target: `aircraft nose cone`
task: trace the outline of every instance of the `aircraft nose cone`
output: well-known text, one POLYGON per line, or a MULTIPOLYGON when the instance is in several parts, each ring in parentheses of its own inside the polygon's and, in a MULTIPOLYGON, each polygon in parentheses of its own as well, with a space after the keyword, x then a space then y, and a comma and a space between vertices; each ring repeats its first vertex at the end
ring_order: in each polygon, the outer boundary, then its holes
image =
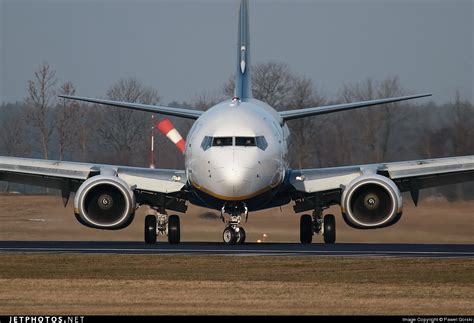
POLYGON ((218 170, 218 174, 216 174, 216 184, 219 184, 219 187, 223 196, 231 198, 235 198, 247 196, 251 193, 252 187, 253 172, 252 169, 241 167, 234 165, 228 165, 230 166, 223 167, 218 170))
POLYGON ((225 175, 224 173, 224 181, 228 183, 230 185, 243 185, 241 184, 245 182, 245 177, 244 170, 240 168, 237 168, 233 166, 229 167, 224 168, 225 175))

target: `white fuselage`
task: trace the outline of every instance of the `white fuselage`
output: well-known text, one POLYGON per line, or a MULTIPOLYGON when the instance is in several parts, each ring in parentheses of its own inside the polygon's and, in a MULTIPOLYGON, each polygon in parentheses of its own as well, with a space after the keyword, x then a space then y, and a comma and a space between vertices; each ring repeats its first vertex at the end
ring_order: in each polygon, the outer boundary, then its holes
POLYGON ((288 163, 287 159, 289 131, 287 125, 283 124, 278 113, 268 105, 255 99, 247 99, 243 102, 230 100, 219 103, 207 111, 195 122, 188 135, 185 153, 185 168, 189 182, 198 192, 202 192, 224 202, 229 201, 245 201, 259 196, 277 187, 283 182, 288 163))

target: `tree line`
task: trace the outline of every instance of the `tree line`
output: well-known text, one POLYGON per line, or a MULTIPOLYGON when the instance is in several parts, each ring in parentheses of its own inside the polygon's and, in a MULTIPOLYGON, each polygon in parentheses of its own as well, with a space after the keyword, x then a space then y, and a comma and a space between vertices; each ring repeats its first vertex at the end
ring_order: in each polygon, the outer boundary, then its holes
MULTIPOLYGON (((469 155, 474 154, 474 144, 471 139, 474 129, 474 105, 456 93, 450 103, 440 105, 426 99, 418 101, 408 101, 331 114, 287 121, 291 131, 291 168, 314 168, 428 158, 469 155)), ((58 94, 75 95, 76 91, 73 82, 59 82, 53 69, 48 63, 42 63, 27 82, 25 98, 19 102, 2 104, 0 111, 0 155, 127 165, 147 167, 150 161, 150 134, 153 124, 149 113, 85 103, 57 98, 58 94)), ((344 84, 335 97, 328 97, 319 90, 311 79, 293 72, 286 64, 274 62, 255 64, 252 68, 253 93, 255 97, 269 104, 278 110, 297 109, 324 105, 376 99, 411 94, 409 89, 404 88, 397 76, 391 76, 381 80, 366 79, 359 82, 344 84)), ((121 79, 110 86, 104 97, 113 100, 147 104, 159 104, 194 109, 205 110, 224 99, 232 97, 234 84, 232 75, 217 93, 206 91, 187 102, 162 103, 158 90, 134 78, 121 79)), ((164 136, 155 135, 155 154, 156 168, 183 168, 183 156, 164 136)), ((430 191, 440 193, 451 199, 465 199, 474 198, 474 184, 464 184, 430 191)), ((192 121, 170 117, 176 128, 185 136, 192 125, 192 121)), ((163 117, 156 115, 155 120, 163 117)))

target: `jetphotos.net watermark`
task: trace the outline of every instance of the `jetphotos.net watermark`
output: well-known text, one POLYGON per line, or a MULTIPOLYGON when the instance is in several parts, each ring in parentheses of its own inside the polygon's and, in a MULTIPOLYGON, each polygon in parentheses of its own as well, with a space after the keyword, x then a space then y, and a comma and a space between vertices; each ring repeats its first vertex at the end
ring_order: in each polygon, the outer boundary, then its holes
POLYGON ((1 323, 84 323, 84 316, 10 316, 8 322, 0 322, 1 323))

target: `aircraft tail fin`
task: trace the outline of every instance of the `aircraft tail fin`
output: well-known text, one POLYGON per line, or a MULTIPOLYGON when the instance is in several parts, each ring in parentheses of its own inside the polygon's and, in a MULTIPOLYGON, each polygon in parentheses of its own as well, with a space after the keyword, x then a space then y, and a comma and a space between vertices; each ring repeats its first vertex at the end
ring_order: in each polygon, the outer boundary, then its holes
POLYGON ((248 6, 248 0, 241 0, 240 7, 238 30, 237 57, 237 67, 236 72, 234 96, 241 99, 252 98, 252 85, 250 71, 250 52, 249 29, 248 6))

